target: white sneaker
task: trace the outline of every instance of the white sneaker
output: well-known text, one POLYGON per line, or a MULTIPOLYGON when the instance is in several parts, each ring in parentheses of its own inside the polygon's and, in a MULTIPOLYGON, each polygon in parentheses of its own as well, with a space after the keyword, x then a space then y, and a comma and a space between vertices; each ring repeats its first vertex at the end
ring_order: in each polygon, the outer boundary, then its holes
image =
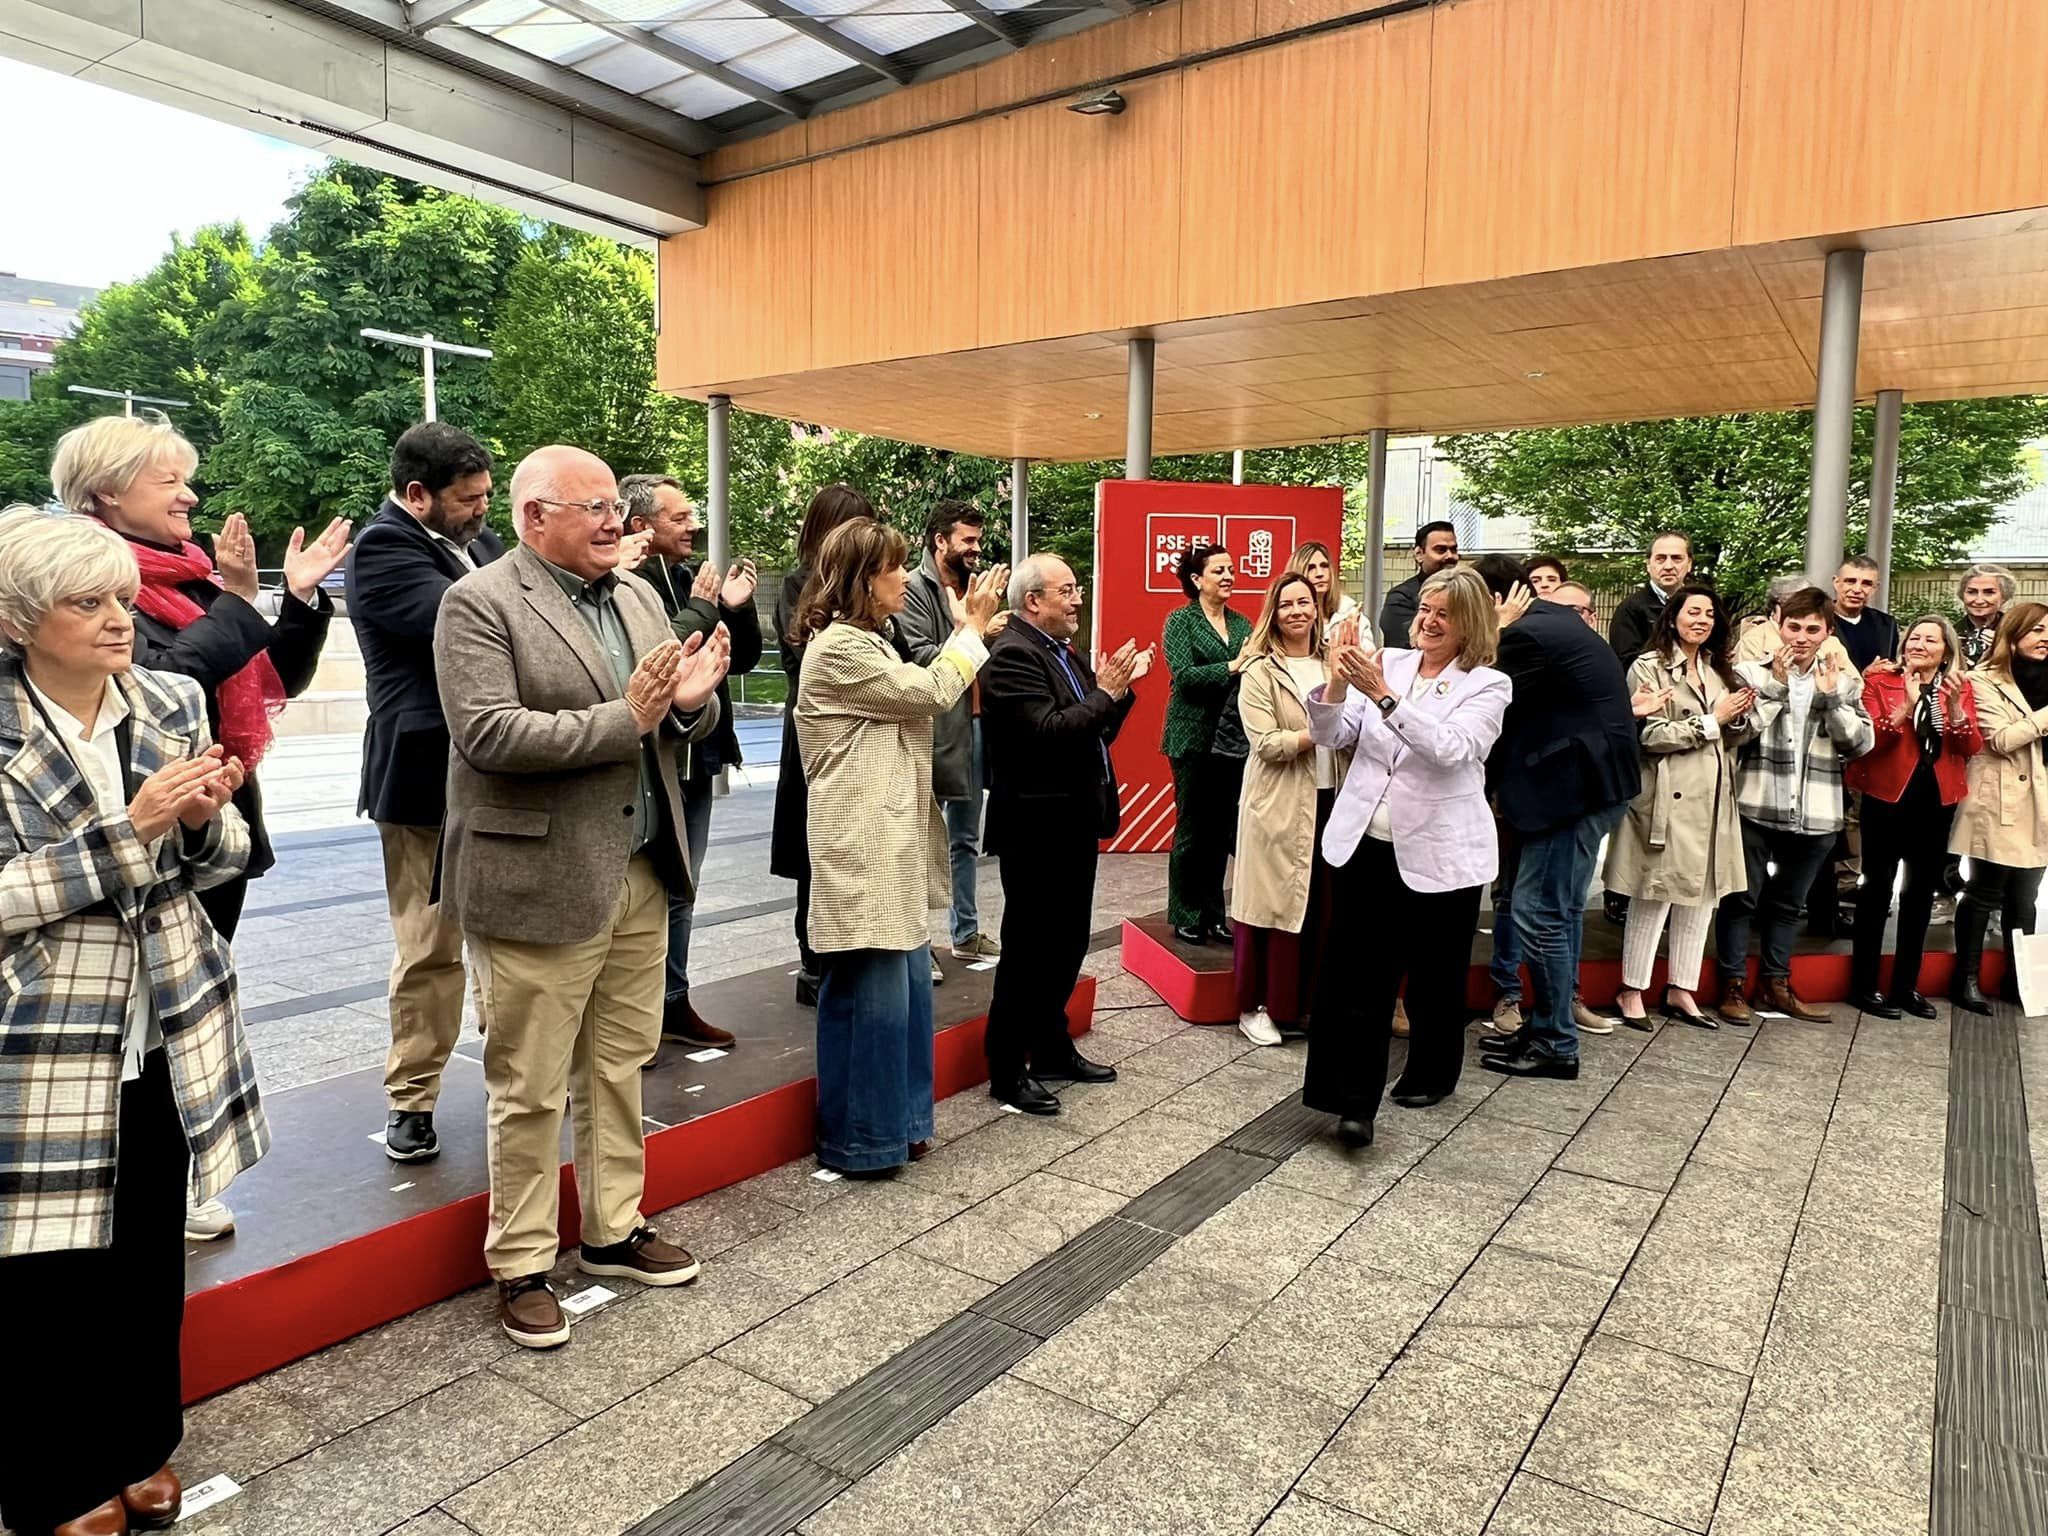
POLYGON ((232 1211, 222 1202, 216 1199, 194 1204, 189 1197, 185 1222, 185 1235, 188 1241, 214 1241, 233 1232, 235 1223, 232 1211))
POLYGON ((1257 1046, 1279 1046, 1282 1042, 1282 1035, 1265 1009, 1262 1007, 1254 1011, 1242 1014, 1238 1023, 1238 1028, 1243 1036, 1257 1046))

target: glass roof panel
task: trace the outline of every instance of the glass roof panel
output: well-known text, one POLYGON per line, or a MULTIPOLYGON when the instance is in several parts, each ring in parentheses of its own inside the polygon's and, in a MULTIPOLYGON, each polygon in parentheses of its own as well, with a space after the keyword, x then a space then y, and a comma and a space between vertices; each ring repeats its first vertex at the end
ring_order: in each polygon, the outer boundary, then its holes
POLYGON ((882 54, 895 52, 975 25, 966 16, 928 0, 909 5, 902 0, 866 0, 861 13, 850 11, 833 20, 834 29, 882 54))
POLYGON ((499 26, 527 19, 543 8, 538 0, 487 0, 484 4, 462 13, 454 24, 469 28, 481 29, 499 26))
POLYGON ((749 51, 772 45, 794 36, 784 24, 768 18, 738 0, 723 0, 704 8, 687 19, 659 29, 659 34, 718 63, 749 51))
POLYGON ((673 81, 684 72, 683 67, 644 48, 623 42, 579 62, 574 67, 580 72, 635 95, 643 94, 657 86, 673 81))
POLYGON ((598 47, 610 45, 614 40, 602 30, 543 6, 527 20, 493 29, 491 34, 500 41, 552 62, 562 62, 574 56, 583 56, 598 47))
POLYGON ((738 107, 757 105, 752 98, 701 75, 692 74, 647 93, 645 99, 694 119, 705 120, 738 107))
POLYGON ((762 83, 781 89, 801 85, 842 72, 851 65, 847 57, 808 37, 797 34, 787 34, 784 41, 751 51, 730 61, 731 67, 762 83))

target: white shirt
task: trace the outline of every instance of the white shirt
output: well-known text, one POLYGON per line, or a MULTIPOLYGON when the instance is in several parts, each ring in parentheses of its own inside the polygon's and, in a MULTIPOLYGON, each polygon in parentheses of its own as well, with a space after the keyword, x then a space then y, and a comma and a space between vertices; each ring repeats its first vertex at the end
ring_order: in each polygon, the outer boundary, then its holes
MULTIPOLYGON (((91 732, 29 680, 28 687, 50 720, 92 794, 96 810, 103 820, 125 815, 128 803, 124 766, 119 753, 117 727, 131 713, 125 699, 110 676, 91 732)), ((140 1078, 144 1056, 164 1043, 152 1003, 140 942, 131 933, 128 940, 136 946, 135 963, 123 1040, 123 1083, 140 1078)))
MULTIPOLYGON (((1326 678, 1323 662, 1314 656, 1293 656, 1281 654, 1280 658, 1304 699, 1316 688, 1324 685, 1326 678)), ((1336 788, 1335 753, 1328 747, 1317 745, 1312 748, 1314 758, 1313 767, 1315 787, 1320 790, 1336 788)))
POLYGON ((428 530, 432 538, 445 548, 453 553, 466 569, 474 571, 478 568, 466 549, 440 533, 428 530))
MULTIPOLYGON (((1391 777, 1388 786, 1389 793, 1383 795, 1373 811, 1365 830, 1365 835, 1390 844, 1394 839, 1389 801, 1391 777)), ((1424 678, 1419 672, 1407 689, 1407 699, 1411 702, 1419 701, 1430 693, 1438 679, 1424 678)))
POLYGON ((1803 672, 1787 664, 1788 697, 1786 710, 1793 723, 1795 752, 1793 784, 1803 786, 1805 760, 1810 732, 1807 727, 1817 690, 1817 666, 1811 666, 1803 672))

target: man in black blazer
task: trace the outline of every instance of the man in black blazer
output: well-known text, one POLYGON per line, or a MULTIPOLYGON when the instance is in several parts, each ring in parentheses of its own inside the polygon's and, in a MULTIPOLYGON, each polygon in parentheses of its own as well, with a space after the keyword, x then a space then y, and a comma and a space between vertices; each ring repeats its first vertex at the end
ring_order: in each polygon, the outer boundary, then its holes
POLYGON ((1070 644, 1078 629, 1083 590, 1066 562, 1041 554, 1018 563, 1009 586, 1010 621, 993 642, 980 676, 983 732, 990 775, 986 844, 997 858, 1005 899, 1001 948, 985 1039, 992 1096, 1027 1113, 1055 1115, 1060 1102, 1044 1081, 1113 1082, 1116 1072, 1080 1056, 1067 1032, 1066 1006, 1086 955, 1099 843, 1119 829, 1119 800, 1108 748, 1134 704, 1131 684, 1148 672, 1153 654, 1130 641, 1104 660, 1099 676, 1070 644))
POLYGON ((677 479, 660 474, 634 474, 619 481, 627 532, 650 534, 647 562, 639 570, 659 594, 678 638, 687 642, 694 633, 708 636, 722 621, 731 639, 730 671, 717 689, 721 716, 712 736, 687 746, 679 760, 685 839, 693 878, 688 892, 671 891, 662 1035, 694 1048, 732 1049, 736 1036, 699 1016, 690 1000, 688 968, 696 893, 701 887, 716 785, 722 772, 743 762, 734 720, 729 676, 746 674, 759 664, 765 646, 755 605, 756 571, 752 561, 741 559, 722 575, 706 558, 693 573, 689 563, 699 525, 694 507, 677 479))
POLYGON ((441 600, 453 583, 501 555, 505 545, 484 525, 492 482, 490 453, 468 433, 443 422, 413 425, 397 439, 391 462, 392 492, 354 542, 346 562, 348 609, 364 664, 368 709, 359 810, 378 825, 396 951, 388 996, 392 1041, 386 1072, 386 1153, 395 1161, 425 1161, 439 1153, 433 1118, 443 1072, 461 1029, 464 976, 461 929, 443 918, 432 894, 446 798, 451 737, 440 704, 432 646, 441 600))
POLYGON ((1499 813, 1520 841, 1520 861, 1510 904, 1522 950, 1535 986, 1523 1029, 1482 1042, 1488 1068, 1511 1075, 1577 1078, 1579 1041, 1572 1005, 1582 951, 1584 903, 1601 840, 1613 829, 1641 787, 1638 733, 1623 668, 1612 649, 1568 606, 1538 599, 1517 616, 1509 594, 1520 585, 1520 567, 1505 556, 1484 556, 1474 566, 1504 608, 1497 668, 1509 675, 1515 691, 1488 765, 1499 813))

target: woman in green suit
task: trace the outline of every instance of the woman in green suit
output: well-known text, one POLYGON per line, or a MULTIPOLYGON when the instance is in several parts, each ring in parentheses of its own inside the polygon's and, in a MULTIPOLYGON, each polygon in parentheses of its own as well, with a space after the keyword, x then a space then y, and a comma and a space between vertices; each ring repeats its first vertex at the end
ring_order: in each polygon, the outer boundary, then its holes
POLYGON ((1189 604, 1168 617, 1162 642, 1172 681, 1161 749, 1172 765, 1177 825, 1169 865, 1168 915, 1178 937, 1188 943, 1231 943, 1222 885, 1235 837, 1235 818, 1245 757, 1242 729, 1217 730, 1230 695, 1237 657, 1251 632, 1250 620, 1227 606, 1234 582, 1232 559, 1223 547, 1202 545, 1185 552, 1177 570, 1189 604))

